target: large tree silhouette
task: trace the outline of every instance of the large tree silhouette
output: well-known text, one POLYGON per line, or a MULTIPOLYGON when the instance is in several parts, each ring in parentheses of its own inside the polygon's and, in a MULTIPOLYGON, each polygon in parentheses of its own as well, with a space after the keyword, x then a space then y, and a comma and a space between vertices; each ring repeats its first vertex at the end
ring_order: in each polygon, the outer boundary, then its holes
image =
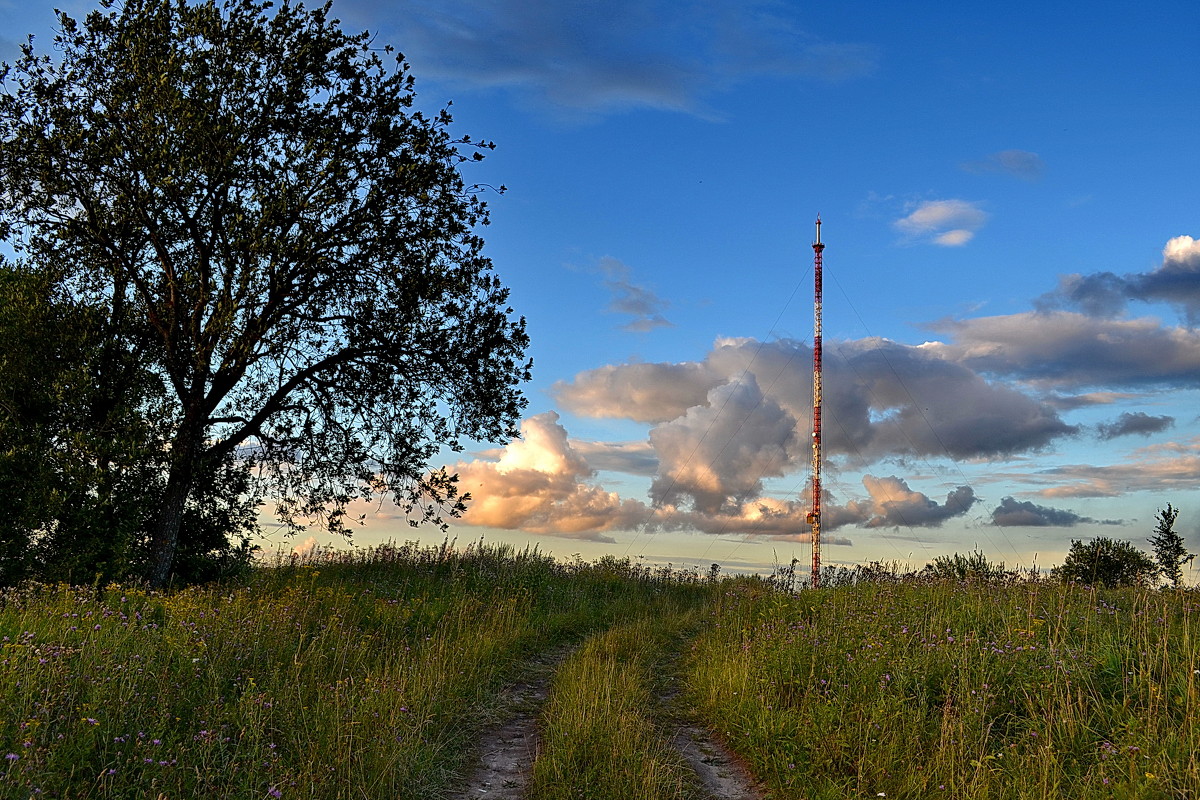
POLYGON ((166 476, 152 531, 151 584, 167 581, 179 543, 183 509, 201 477, 234 454, 267 485, 281 519, 295 527, 312 520, 344 532, 347 506, 353 499, 393 494, 414 523, 462 511, 453 476, 427 467, 440 447, 458 448, 462 439, 502 440, 514 435, 528 373, 524 320, 515 319, 475 231, 487 221, 485 205, 465 183, 459 168, 491 145, 449 135, 450 115, 413 112, 413 81, 401 57, 388 67, 367 33, 348 35, 324 8, 234 0, 193 5, 183 0, 128 0, 117 7, 110 0, 80 23, 60 12, 54 59, 25 44, 22 58, 3 72, 0 99, 0 233, 25 264, 61 271, 75 295, 120 308, 150 342, 146 365, 164 382, 170 402, 166 476))

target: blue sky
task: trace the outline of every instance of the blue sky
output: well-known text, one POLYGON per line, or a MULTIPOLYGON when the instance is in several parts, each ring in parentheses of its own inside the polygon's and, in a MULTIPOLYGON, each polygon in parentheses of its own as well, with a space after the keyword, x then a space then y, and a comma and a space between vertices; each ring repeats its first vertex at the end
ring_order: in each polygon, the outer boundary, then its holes
MULTIPOLYGON (((804 521, 809 454, 813 219, 821 213, 825 251, 826 564, 894 560, 918 567, 937 555, 978 549, 1011 566, 1059 564, 1072 540, 1108 535, 1144 546, 1156 511, 1169 502, 1182 509, 1178 528, 1200 547, 1200 85, 1200 7, 1190 2, 1025 3, 573 2, 526 0, 391 3, 339 0, 333 8, 348 29, 369 29, 408 56, 425 109, 452 103, 458 132, 496 141, 497 150, 467 178, 508 188, 490 200, 489 254, 528 323, 535 365, 523 440, 506 447, 481 446, 452 460, 476 501, 456 533, 593 558, 604 554, 749 569, 809 558, 804 521)), ((0 58, 10 58, 26 31, 50 44, 51 3, 0 1, 0 58)), ((358 544, 416 536, 385 506, 370 511, 358 544)))

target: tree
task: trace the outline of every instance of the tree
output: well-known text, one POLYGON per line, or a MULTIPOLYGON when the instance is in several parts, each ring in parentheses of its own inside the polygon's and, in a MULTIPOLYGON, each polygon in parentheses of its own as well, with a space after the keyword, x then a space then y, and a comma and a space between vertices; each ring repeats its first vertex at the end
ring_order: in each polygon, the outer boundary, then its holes
POLYGON ((1177 588, 1182 578, 1182 566, 1194 559, 1195 554, 1187 552, 1183 537, 1175 531, 1174 526, 1179 512, 1169 503, 1165 509, 1159 509, 1156 516, 1155 536, 1149 537, 1148 542, 1152 546, 1161 574, 1177 588))
POLYGON ((276 498, 276 513, 295 530, 313 521, 345 533, 348 503, 391 493, 414 524, 460 513, 464 506, 453 475, 426 466, 442 446, 460 450, 462 439, 501 441, 513 436, 523 400, 518 385, 529 378, 524 319, 515 319, 475 230, 487 221, 487 207, 459 173, 462 162, 480 159, 491 144, 451 138, 447 112, 428 117, 413 110, 413 81, 401 56, 388 69, 368 34, 346 35, 324 8, 235 0, 192 5, 183 0, 107 0, 81 24, 60 12, 55 61, 24 44, 22 58, 0 71, 0 234, 27 262, 61 272, 76 297, 121 312, 145 341, 144 364, 164 384, 164 484, 152 524, 149 581, 160 586, 170 577, 188 503, 203 475, 213 475, 233 456, 276 498))
MULTIPOLYGON (((148 558, 148 535, 163 482, 166 453, 161 435, 164 387, 154 374, 142 366, 136 341, 120 320, 107 317, 104 309, 70 301, 51 273, 0 263, 0 505, 7 510, 6 524, 0 530, 0 586, 31 578, 49 581, 109 581, 137 575, 148 558)), ((205 476, 204 489, 191 499, 183 514, 189 538, 179 574, 185 580, 202 580, 235 570, 247 562, 257 503, 244 467, 230 458, 214 474, 205 476)))
POLYGON ((1121 542, 1101 537, 1086 543, 1074 539, 1064 564, 1053 570, 1053 574, 1062 581, 1072 581, 1097 586, 1111 587, 1141 585, 1149 581, 1158 571, 1154 562, 1147 554, 1135 547, 1129 541, 1121 542))

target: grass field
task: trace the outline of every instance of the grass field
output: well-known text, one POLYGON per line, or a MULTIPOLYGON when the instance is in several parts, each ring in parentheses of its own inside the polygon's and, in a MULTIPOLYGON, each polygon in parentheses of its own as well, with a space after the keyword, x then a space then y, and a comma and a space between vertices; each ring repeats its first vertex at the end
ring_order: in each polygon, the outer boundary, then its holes
POLYGON ((479 732, 497 721, 499 690, 521 676, 528 658, 555 648, 570 650, 554 675, 541 720, 543 742, 529 787, 532 798, 696 798, 697 784, 669 742, 673 715, 684 714, 710 729, 743 758, 772 798, 1199 798, 1196 594, 1190 591, 1098 590, 1043 582, 999 584, 893 582, 787 593, 756 579, 709 580, 694 574, 642 568, 625 561, 561 564, 534 552, 478 545, 464 549, 400 547, 282 562, 256 570, 246 582, 157 594, 121 587, 30 586, 5 591, 0 603, 0 797, 437 798, 460 785, 479 732), (684 687, 670 705, 662 700, 671 684, 684 687))
POLYGON ((746 583, 728 586, 693 651, 687 679, 697 712, 748 760, 775 797, 787 798, 1189 798, 1200 797, 1198 698, 1197 594, 1139 589, 1101 591, 1050 583, 972 584, 902 582, 803 592, 792 598, 746 583))

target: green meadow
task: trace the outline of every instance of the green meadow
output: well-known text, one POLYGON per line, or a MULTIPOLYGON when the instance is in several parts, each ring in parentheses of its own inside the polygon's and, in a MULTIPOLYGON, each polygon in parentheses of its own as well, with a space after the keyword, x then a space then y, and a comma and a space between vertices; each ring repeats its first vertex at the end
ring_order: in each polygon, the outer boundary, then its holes
POLYGON ((534 551, 479 544, 462 549, 398 546, 261 565, 242 581, 159 593, 119 586, 30 585, 4 591, 0 607, 0 797, 438 798, 462 788, 480 734, 501 720, 503 688, 523 678, 536 656, 559 652, 539 720, 541 743, 527 789, 531 798, 702 798, 704 794, 670 739, 680 720, 699 724, 742 759, 769 798, 1186 798, 1200 796, 1195 592, 1094 588, 1043 581, 969 582, 890 580, 791 593, 758 578, 719 579, 619 560, 560 563, 534 551))

